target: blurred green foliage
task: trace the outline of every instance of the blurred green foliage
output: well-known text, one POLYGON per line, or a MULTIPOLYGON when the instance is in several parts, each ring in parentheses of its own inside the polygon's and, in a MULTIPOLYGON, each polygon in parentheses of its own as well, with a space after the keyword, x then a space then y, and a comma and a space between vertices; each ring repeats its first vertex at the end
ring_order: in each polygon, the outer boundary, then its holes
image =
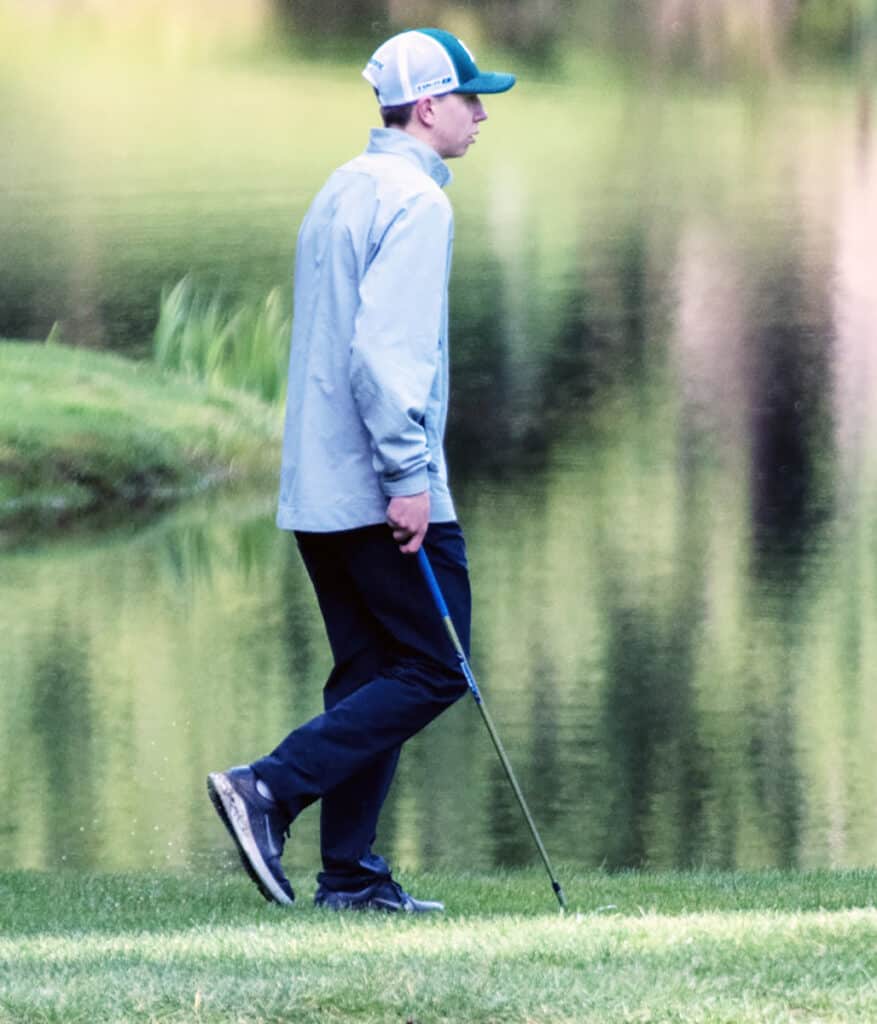
POLYGON ((642 55, 695 67, 769 65, 781 56, 799 51, 828 58, 855 51, 860 41, 873 34, 877 10, 875 0, 661 0, 465 0, 410 0, 403 5, 395 0, 254 0, 250 4, 212 3, 208 0, 130 0, 126 3, 85 5, 63 0, 37 11, 25 0, 0 0, 0 21, 20 18, 32 25, 59 27, 79 45, 89 37, 116 44, 124 35, 139 49, 158 49, 171 56, 239 56, 267 50, 304 57, 351 58, 390 33, 428 23, 443 26, 462 36, 479 52, 498 46, 535 65, 556 66, 568 50, 579 48, 619 52, 631 58, 642 55))
POLYGON ((253 392, 266 401, 275 402, 283 398, 291 328, 288 296, 279 288, 273 288, 261 302, 255 304, 245 303, 230 306, 217 291, 208 295, 198 289, 188 274, 173 287, 162 291, 159 317, 154 334, 154 358, 161 369, 178 370, 209 383, 253 392))

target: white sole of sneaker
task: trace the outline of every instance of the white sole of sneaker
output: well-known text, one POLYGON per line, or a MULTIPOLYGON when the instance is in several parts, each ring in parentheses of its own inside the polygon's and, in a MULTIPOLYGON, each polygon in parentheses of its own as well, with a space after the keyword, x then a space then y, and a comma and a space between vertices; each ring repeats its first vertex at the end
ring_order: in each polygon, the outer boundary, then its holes
POLYGON ((293 901, 279 885, 267 865, 254 838, 245 806, 234 788, 229 782, 223 773, 210 773, 208 777, 208 788, 211 798, 221 815, 250 871, 251 876, 266 898, 280 904, 290 905, 293 901))

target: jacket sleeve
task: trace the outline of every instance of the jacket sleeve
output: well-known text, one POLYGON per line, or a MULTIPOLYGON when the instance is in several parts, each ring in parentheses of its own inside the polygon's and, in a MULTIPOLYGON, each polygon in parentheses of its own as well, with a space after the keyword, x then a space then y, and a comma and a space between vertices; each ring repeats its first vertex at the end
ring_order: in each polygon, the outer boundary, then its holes
POLYGON ((439 346, 443 323, 452 211, 443 197, 426 194, 416 198, 394 218, 383 235, 361 281, 358 308, 351 347, 351 385, 355 403, 372 441, 373 462, 384 492, 388 497, 420 493, 429 489, 427 466, 431 458, 424 423, 427 404, 441 356, 439 346))

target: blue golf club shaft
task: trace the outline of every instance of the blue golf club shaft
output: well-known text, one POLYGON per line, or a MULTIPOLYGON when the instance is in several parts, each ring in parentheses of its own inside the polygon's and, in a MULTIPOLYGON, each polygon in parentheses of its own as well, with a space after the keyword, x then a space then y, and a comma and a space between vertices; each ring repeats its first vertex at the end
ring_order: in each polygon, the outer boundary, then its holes
POLYGON ((456 655, 457 661, 479 710, 509 782, 513 790, 551 881, 552 888, 563 912, 566 908, 566 900, 561 886, 555 876, 548 855, 503 746, 488 711, 456 630, 424 547, 420 546, 418 553, 419 565, 456 655))

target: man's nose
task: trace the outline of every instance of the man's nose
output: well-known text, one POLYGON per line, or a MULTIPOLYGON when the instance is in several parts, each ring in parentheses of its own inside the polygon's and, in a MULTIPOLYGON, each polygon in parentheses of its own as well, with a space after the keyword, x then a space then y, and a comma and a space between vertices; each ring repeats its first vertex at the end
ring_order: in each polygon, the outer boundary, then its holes
POLYGON ((479 122, 486 120, 488 117, 486 110, 482 102, 479 100, 476 105, 474 111, 474 121, 479 122))

